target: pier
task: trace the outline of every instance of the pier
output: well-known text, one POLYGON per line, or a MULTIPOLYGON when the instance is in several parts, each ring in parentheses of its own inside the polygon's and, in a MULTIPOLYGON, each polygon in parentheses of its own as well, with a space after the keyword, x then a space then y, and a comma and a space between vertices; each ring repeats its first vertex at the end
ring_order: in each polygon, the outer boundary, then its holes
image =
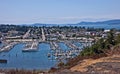
POLYGON ((13 42, 11 43, 10 43, 7 45, 0 48, 0 52, 7 51, 11 50, 17 43, 18 42, 13 42))
POLYGON ((55 42, 50 42, 50 48, 54 50, 58 49, 59 47, 57 43, 55 42))
POLYGON ((68 41, 63 42, 69 47, 72 48, 66 51, 65 49, 65 51, 61 49, 57 43, 55 42, 50 42, 51 49, 54 51, 50 54, 49 52, 48 54, 49 58, 51 55, 55 57, 54 59, 60 60, 63 59, 67 59, 68 57, 68 59, 78 55, 79 53, 82 49, 83 48, 80 48, 68 41))
POLYGON ((33 51, 37 51, 38 49, 38 44, 40 43, 36 42, 31 42, 33 43, 30 42, 28 43, 26 43, 26 44, 22 51, 24 52, 33 51))
POLYGON ((80 49, 80 48, 68 41, 63 42, 69 47, 73 49, 80 49))

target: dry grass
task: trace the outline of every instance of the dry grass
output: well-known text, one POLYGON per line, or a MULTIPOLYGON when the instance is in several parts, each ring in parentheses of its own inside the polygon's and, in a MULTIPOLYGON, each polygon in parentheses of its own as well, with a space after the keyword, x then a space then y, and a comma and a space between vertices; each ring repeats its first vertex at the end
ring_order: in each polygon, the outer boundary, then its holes
POLYGON ((120 55, 112 55, 114 56, 105 57, 97 59, 86 59, 82 61, 83 62, 75 66, 70 69, 71 71, 75 71, 86 72, 88 70, 87 67, 94 64, 102 62, 115 62, 113 63, 118 62, 120 62, 120 60, 114 60, 111 58, 120 58, 120 55))

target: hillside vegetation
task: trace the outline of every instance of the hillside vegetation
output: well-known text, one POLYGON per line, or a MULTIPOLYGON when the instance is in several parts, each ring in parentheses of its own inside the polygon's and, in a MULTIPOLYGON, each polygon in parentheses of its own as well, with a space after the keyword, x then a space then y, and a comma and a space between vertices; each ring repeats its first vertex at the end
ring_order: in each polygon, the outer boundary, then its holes
POLYGON ((97 74, 119 74, 120 72, 120 34, 116 34, 116 32, 113 28, 108 34, 107 38, 102 38, 95 43, 95 44, 90 47, 86 47, 81 53, 80 51, 80 55, 74 58, 69 60, 66 64, 62 64, 62 65, 61 69, 56 73, 58 74, 63 74, 67 73, 72 74, 77 74, 75 73, 80 74, 78 73, 83 74, 94 74, 92 73, 97 74))
POLYGON ((116 47, 116 49, 118 45, 119 47, 120 41, 120 34, 115 34, 115 30, 113 29, 112 28, 110 32, 108 32, 108 34, 107 38, 102 38, 96 42, 90 47, 85 47, 87 48, 83 49, 84 50, 80 52, 80 56, 79 54, 78 56, 74 58, 69 60, 68 63, 64 64, 64 67, 62 64, 62 67, 66 68, 70 68, 75 65, 79 63, 80 61, 80 60, 92 58, 93 59, 95 59, 108 56, 109 55, 114 53, 112 52, 117 53, 118 50, 117 49, 116 51, 112 49, 116 47))

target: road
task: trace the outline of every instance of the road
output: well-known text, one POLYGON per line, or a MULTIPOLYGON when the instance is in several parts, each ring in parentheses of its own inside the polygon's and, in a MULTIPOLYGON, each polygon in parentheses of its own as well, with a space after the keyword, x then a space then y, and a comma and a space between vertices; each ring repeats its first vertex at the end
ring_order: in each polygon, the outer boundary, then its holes
POLYGON ((46 40, 45 35, 43 28, 41 28, 42 34, 42 40, 45 41, 46 40))
POLYGON ((29 34, 31 30, 30 29, 23 35, 23 39, 27 38, 28 36, 29 38, 29 34))

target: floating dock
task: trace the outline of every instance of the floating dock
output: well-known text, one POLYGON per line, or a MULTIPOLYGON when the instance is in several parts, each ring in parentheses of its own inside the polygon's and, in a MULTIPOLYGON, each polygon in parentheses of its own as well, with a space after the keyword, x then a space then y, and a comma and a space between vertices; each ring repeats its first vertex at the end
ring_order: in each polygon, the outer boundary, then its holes
POLYGON ((5 59, 0 59, 0 63, 7 63, 7 60, 5 59))
POLYGON ((30 43, 32 42, 26 43, 26 44, 23 50, 21 51, 26 52, 31 52, 29 51, 33 52, 31 51, 37 51, 38 50, 38 46, 39 42, 35 42, 37 41, 34 42, 30 43))
POLYGON ((55 42, 50 42, 50 48, 53 50, 55 50, 59 48, 58 44, 55 42))
POLYGON ((80 49, 80 48, 68 41, 63 42, 69 47, 73 49, 80 49))
POLYGON ((59 58, 57 59, 68 59, 73 57, 79 54, 79 52, 83 49, 80 48, 68 41, 63 42, 69 47, 72 49, 66 51, 58 50, 58 52, 55 52, 54 56, 57 57, 59 58), (60 56, 61 56, 61 57, 60 58, 60 56))

